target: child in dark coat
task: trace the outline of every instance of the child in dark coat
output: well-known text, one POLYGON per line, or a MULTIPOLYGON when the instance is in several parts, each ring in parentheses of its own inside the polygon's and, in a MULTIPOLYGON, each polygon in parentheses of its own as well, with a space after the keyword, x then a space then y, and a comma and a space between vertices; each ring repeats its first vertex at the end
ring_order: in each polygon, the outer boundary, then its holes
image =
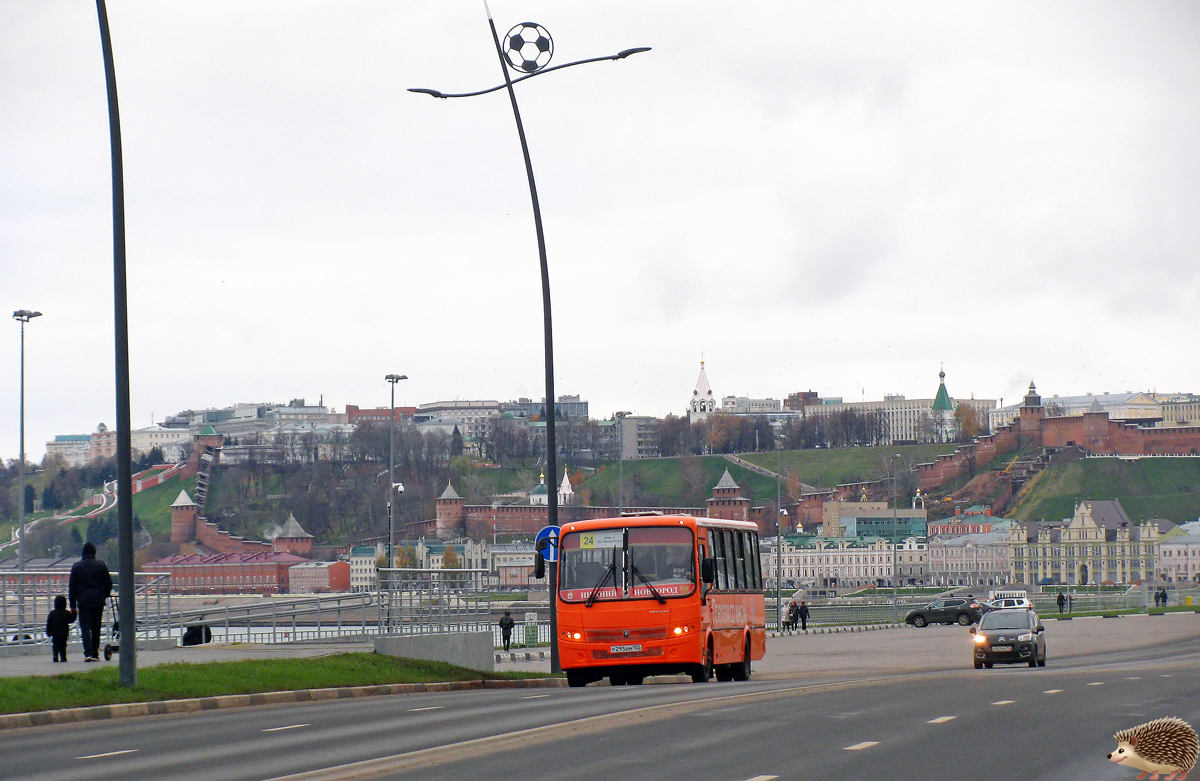
POLYGON ((75 614, 67 609, 67 601, 65 596, 59 595, 55 597, 55 609, 48 614, 46 628, 46 634, 52 639, 53 662, 67 662, 66 649, 71 625, 75 620, 75 614))

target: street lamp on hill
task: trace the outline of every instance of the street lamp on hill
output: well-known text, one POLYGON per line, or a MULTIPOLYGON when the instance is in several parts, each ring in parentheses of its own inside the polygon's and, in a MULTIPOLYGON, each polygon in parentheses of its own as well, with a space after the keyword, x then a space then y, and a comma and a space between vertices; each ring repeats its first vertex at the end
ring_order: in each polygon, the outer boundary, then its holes
MULTIPOLYGON (((18 489, 17 501, 18 507, 18 569, 23 573, 25 566, 25 537, 24 518, 25 496, 25 462, 24 409, 24 364, 25 325, 34 318, 42 316, 41 312, 26 310, 18 310, 13 313, 13 318, 21 323, 20 330, 20 377, 18 489)), ((24 580, 21 579, 18 589, 18 620, 22 637, 24 632, 24 580)))
MULTIPOLYGON (((391 385, 391 401, 389 423, 389 480, 387 498, 387 504, 389 528, 388 545, 388 568, 395 567, 394 547, 395 545, 394 534, 395 529, 394 514, 395 495, 397 492, 397 486, 394 473, 395 451, 395 387, 397 382, 408 379, 406 375, 387 374, 384 379, 391 385)), ((399 492, 403 492, 403 487, 399 486, 399 492)))

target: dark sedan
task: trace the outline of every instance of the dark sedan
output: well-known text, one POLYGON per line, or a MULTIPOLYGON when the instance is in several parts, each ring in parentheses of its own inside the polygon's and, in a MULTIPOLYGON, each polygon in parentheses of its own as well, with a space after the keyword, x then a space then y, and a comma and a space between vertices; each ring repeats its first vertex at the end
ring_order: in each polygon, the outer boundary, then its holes
POLYGON ((932 623, 952 624, 957 623, 962 626, 968 626, 979 621, 980 617, 983 613, 979 603, 972 599, 952 597, 938 600, 919 608, 909 611, 905 618, 905 622, 919 628, 932 623))
POLYGON ((1003 609, 986 613, 982 618, 978 628, 972 627, 970 631, 974 637, 973 662, 976 669, 984 667, 991 668, 995 663, 1008 664, 1027 663, 1029 667, 1046 666, 1046 644, 1044 627, 1036 613, 1027 609, 1003 609))

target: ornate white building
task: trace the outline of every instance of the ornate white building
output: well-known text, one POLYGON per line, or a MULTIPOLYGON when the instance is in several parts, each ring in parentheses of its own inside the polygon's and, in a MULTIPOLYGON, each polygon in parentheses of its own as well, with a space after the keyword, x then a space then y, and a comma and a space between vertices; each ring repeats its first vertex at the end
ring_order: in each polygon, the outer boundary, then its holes
POLYGON ((693 422, 701 421, 709 414, 715 412, 717 408, 717 403, 705 373, 704 364, 702 359, 701 367, 692 396, 689 403, 688 410, 689 419, 693 422))

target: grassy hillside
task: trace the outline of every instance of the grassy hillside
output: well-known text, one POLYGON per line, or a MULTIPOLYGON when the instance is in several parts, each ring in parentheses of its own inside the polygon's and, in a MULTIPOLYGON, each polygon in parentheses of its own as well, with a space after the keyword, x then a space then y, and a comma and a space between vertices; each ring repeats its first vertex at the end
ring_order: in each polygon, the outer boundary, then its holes
MULTIPOLYGON (((758 502, 774 501, 776 489, 775 480, 737 466, 718 456, 646 459, 625 461, 623 467, 625 505, 662 506, 703 506, 705 500, 711 497, 713 487, 727 468, 746 494, 758 502)), ((576 488, 577 492, 583 491, 590 494, 590 503, 594 505, 617 505, 618 466, 613 464, 603 469, 576 488)))
POLYGON ((1021 520, 1057 520, 1071 516, 1075 503, 1081 500, 1120 500, 1130 517, 1136 520, 1152 517, 1165 518, 1180 523, 1196 519, 1200 514, 1200 458, 1150 458, 1133 461, 1106 458, 1086 460, 1049 468, 1038 477, 1028 493, 1020 498, 1006 515, 1021 520))
MULTIPOLYGON (((897 452, 910 465, 937 460, 938 455, 954 452, 956 444, 925 444, 882 447, 865 447, 788 451, 781 453, 779 459, 784 474, 794 470, 802 482, 819 488, 831 488, 839 484, 879 479, 887 475, 887 463, 897 452)), ((772 470, 776 471, 777 455, 772 453, 740 454, 743 459, 772 470)))
POLYGON ((154 537, 169 536, 171 516, 170 506, 177 498, 181 490, 186 490, 190 496, 195 497, 196 478, 192 477, 185 480, 173 479, 154 487, 141 491, 133 496, 133 512, 141 521, 145 529, 154 537))

